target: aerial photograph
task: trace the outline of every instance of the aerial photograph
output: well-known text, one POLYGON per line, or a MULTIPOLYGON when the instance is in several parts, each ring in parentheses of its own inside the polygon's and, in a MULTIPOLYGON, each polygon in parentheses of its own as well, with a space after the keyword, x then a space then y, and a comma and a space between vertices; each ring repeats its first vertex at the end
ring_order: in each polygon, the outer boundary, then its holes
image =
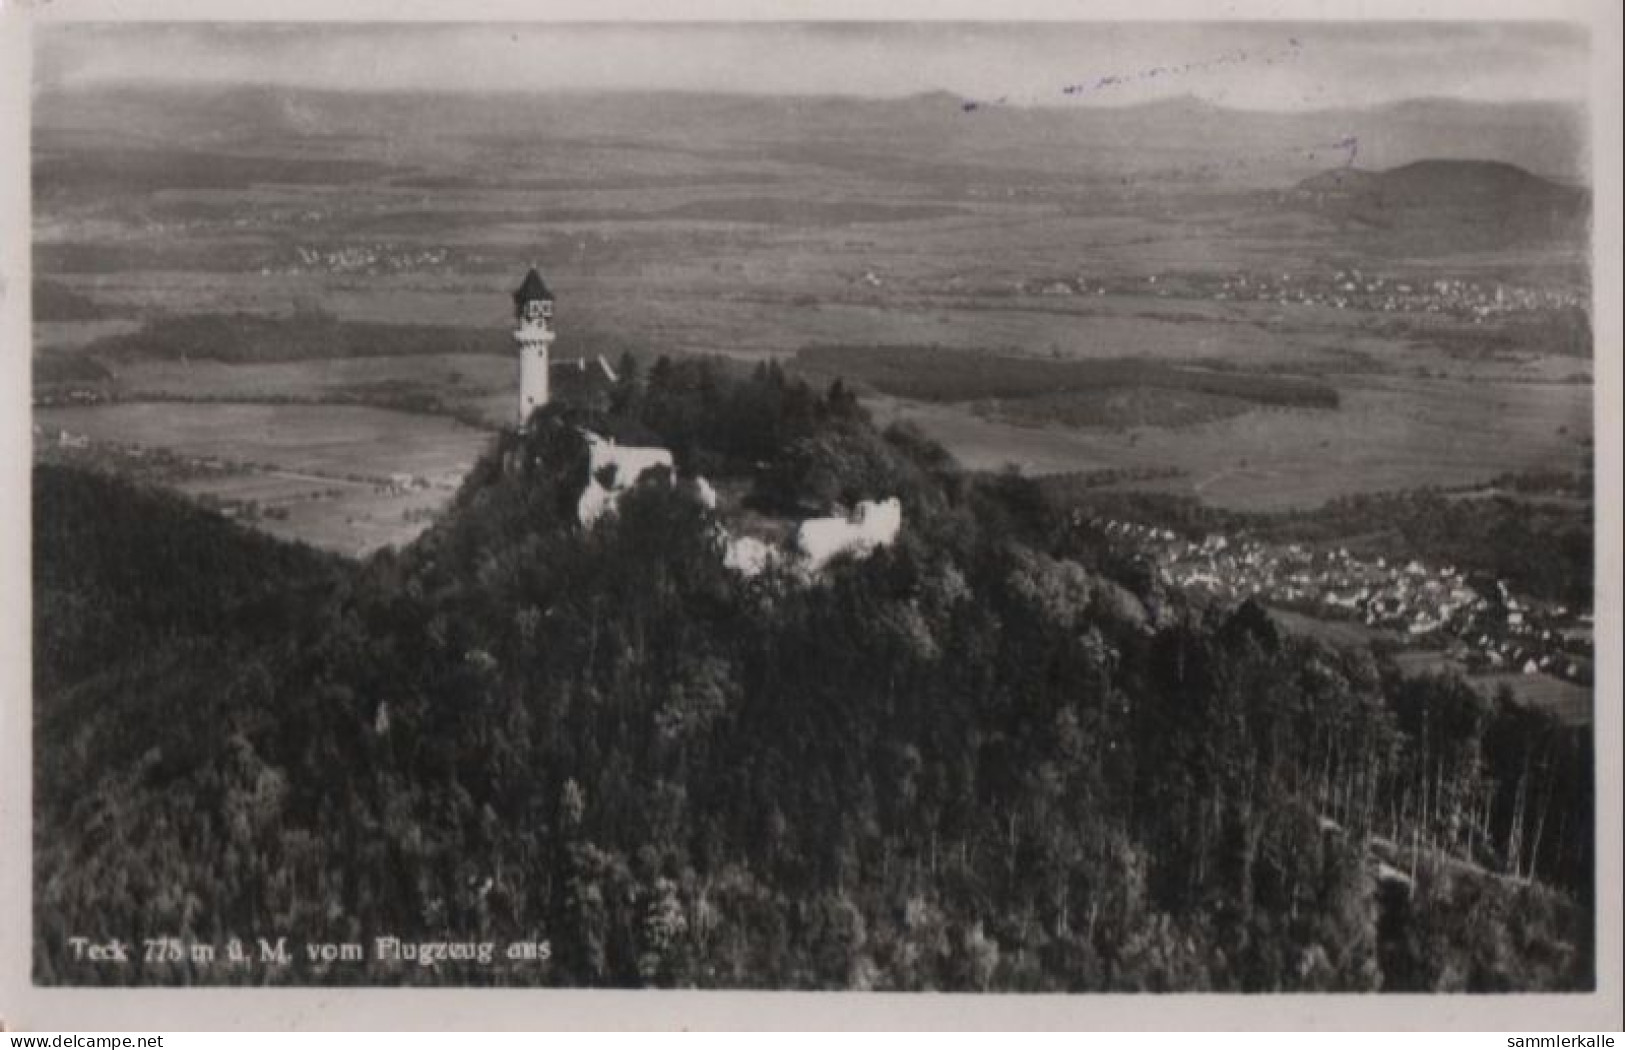
POLYGON ((1045 993, 1585 992, 1597 987, 1592 186, 1587 26, 1560 22, 332 22, 41 22, 28 87, 31 281, 32 981, 39 986, 413 986, 1045 993))

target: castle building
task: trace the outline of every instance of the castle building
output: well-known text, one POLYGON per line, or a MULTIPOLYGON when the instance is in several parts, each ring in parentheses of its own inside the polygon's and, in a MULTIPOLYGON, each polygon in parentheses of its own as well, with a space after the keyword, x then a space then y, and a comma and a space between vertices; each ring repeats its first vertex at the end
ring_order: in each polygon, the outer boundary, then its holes
POLYGON ((624 446, 609 438, 583 429, 582 435, 587 445, 589 458, 587 483, 578 502, 578 519, 584 526, 590 526, 606 513, 613 510, 621 494, 636 485, 645 473, 657 468, 674 469, 673 454, 665 448, 624 446))
MULTIPOLYGON (((714 526, 725 547, 724 564, 745 576, 757 576, 772 566, 793 561, 806 578, 818 575, 839 554, 861 559, 896 542, 902 525, 901 501, 894 498, 859 502, 849 515, 807 519, 795 530, 795 551, 784 551, 754 536, 733 536, 717 521, 714 526)), ((674 454, 668 449, 654 445, 624 445, 611 436, 580 429, 587 453, 588 477, 577 503, 577 519, 587 529, 615 511, 621 496, 647 476, 665 475, 669 482, 676 482, 674 454)), ((517 324, 513 335, 518 349, 517 428, 526 430, 535 412, 548 405, 553 392, 551 382, 554 298, 534 264, 513 294, 517 324)), ((594 364, 584 357, 562 363, 560 396, 563 402, 575 405, 590 404, 591 389, 602 379, 612 385, 620 379, 600 355, 594 364)), ((717 491, 702 477, 692 477, 689 489, 701 505, 714 512, 719 502, 717 491)), ((384 725, 387 730, 387 715, 380 715, 384 725)))
POLYGON ((814 574, 820 571, 837 555, 849 553, 857 557, 865 557, 879 547, 889 546, 895 542, 902 526, 902 510, 900 500, 893 497, 883 500, 858 502, 851 515, 808 519, 802 522, 796 533, 796 545, 804 560, 805 569, 814 574))
POLYGON ((513 335, 518 349, 519 381, 518 385, 517 426, 523 431, 535 410, 548 405, 550 394, 550 360, 551 346, 556 336, 553 327, 554 297, 534 264, 513 296, 517 324, 513 335))

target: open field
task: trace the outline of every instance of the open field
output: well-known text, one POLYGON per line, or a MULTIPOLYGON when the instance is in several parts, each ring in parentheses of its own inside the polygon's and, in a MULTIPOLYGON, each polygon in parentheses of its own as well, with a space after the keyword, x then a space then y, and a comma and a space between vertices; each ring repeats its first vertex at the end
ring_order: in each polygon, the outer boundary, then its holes
POLYGON ((351 555, 406 542, 416 536, 451 495, 484 446, 487 435, 449 420, 354 406, 181 403, 126 403, 106 406, 38 409, 34 422, 45 432, 36 439, 47 450, 60 432, 90 440, 105 464, 160 449, 210 469, 168 471, 172 487, 278 534, 351 555))
POLYGON ((484 420, 494 427, 510 422, 516 366, 512 357, 474 354, 437 355, 426 354, 406 357, 343 358, 308 361, 281 361, 235 364, 213 361, 140 360, 117 368, 112 385, 122 401, 187 401, 360 404, 386 408, 412 407, 418 413, 449 415, 464 421, 484 420))
POLYGON ((1521 703, 1551 711, 1564 721, 1574 723, 1587 723, 1593 720, 1594 694, 1592 688, 1542 674, 1529 675, 1512 672, 1501 672, 1470 677, 1466 679, 1473 687, 1488 696, 1493 696, 1504 686, 1521 703))
POLYGON ((1283 628, 1290 633, 1313 637, 1343 648, 1366 647, 1375 642, 1397 643, 1401 638, 1395 631, 1370 627, 1356 621, 1327 619, 1276 607, 1269 607, 1270 616, 1283 628))
MULTIPOLYGON (((1592 363, 1571 338, 1541 341, 1552 317, 1580 318, 1589 292, 1584 239, 1454 209, 1449 228, 1382 230, 1315 207, 1292 188, 1330 164, 1317 120, 1200 108, 976 118, 941 96, 883 102, 685 98, 479 99, 62 92, 37 104, 35 164, 36 377, 54 405, 88 394, 120 401, 222 402, 82 408, 71 429, 113 442, 200 448, 220 420, 266 464, 295 472, 351 462, 390 474, 449 441, 448 473, 475 437, 447 422, 507 423, 509 292, 528 262, 539 262, 558 296, 559 357, 712 353, 745 360, 777 359, 819 381, 856 380, 881 419, 911 418, 974 469, 1013 463, 1030 472, 1129 471, 1155 478, 1124 484, 1193 494, 1219 507, 1266 510, 1306 507, 1349 493, 1467 483, 1515 469, 1572 469, 1589 456, 1592 363), (886 372, 870 354, 829 348, 935 348, 886 372), (257 403, 292 436, 243 436, 257 403), (357 406, 407 410, 372 417, 357 406)), ((1562 115, 1451 111, 1446 122, 1422 109, 1337 117, 1340 125, 1374 128, 1371 162, 1487 155, 1568 179, 1572 144, 1562 115), (1470 117, 1473 132, 1441 136, 1440 127, 1470 117)), ((305 506, 291 503, 283 529, 306 528, 305 506)))
POLYGON ((1339 495, 1434 485, 1458 485, 1488 479, 1511 469, 1579 469, 1585 452, 1577 438, 1590 433, 1590 389, 1578 386, 1395 380, 1375 377, 1350 378, 1340 386, 1341 403, 1336 412, 1270 409, 1181 428, 1134 428, 1125 432, 1023 427, 977 418, 956 408, 887 399, 878 406, 884 417, 911 420, 951 448, 968 466, 995 470, 1010 462, 1037 473, 1179 465, 1189 473, 1137 485, 1198 495, 1206 502, 1231 509, 1264 511, 1313 507, 1339 495))
MULTIPOLYGON (((1526 674, 1515 671, 1501 671, 1463 676, 1463 680, 1484 697, 1493 699, 1505 688, 1518 703, 1549 711, 1566 723, 1590 723, 1593 717, 1594 690, 1589 686, 1568 681, 1542 673, 1526 674)), ((1460 671, 1460 667, 1435 650, 1395 654, 1395 663, 1407 674, 1421 674, 1460 671)))
POLYGON ((47 428, 60 428, 98 440, 167 447, 189 455, 253 463, 270 462, 287 469, 334 477, 375 477, 404 472, 426 477, 437 483, 460 479, 486 435, 451 421, 363 407, 335 406, 205 404, 116 404, 96 407, 41 409, 35 421, 47 428), (374 449, 370 455, 357 456, 356 448, 374 449))
MULTIPOLYGON (((1465 675, 1461 666, 1437 650, 1401 650, 1390 653, 1390 659, 1405 675, 1459 674, 1466 683, 1486 699, 1494 699, 1504 687, 1518 703, 1549 711, 1568 723, 1589 723, 1593 716, 1593 691, 1591 687, 1542 673, 1526 674, 1513 671, 1465 675)), ((1354 621, 1328 619, 1271 607, 1270 616, 1287 632, 1316 638, 1343 648, 1364 648, 1378 642, 1392 646, 1403 642, 1402 636, 1392 630, 1372 628, 1354 621)))
POLYGON ((960 351, 932 346, 813 346, 798 353, 792 364, 797 370, 832 379, 836 376, 894 397, 933 402, 965 402, 988 398, 1017 400, 1059 393, 1077 393, 1119 389, 1151 389, 1204 394, 1275 406, 1331 409, 1337 407, 1337 391, 1323 384, 1296 377, 1250 375, 1193 367, 1170 367, 1157 361, 1131 358, 1068 360, 1022 357, 988 351, 960 351))

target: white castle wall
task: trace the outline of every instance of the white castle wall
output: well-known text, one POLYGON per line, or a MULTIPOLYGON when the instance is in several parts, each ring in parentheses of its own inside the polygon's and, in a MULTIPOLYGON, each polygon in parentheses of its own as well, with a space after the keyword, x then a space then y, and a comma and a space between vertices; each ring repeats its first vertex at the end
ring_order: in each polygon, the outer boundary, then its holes
POLYGON ((805 569, 813 573, 819 572, 833 558, 843 553, 868 554, 878 547, 887 546, 894 542, 901 529, 902 515, 900 501, 895 497, 880 501, 865 501, 858 503, 851 517, 829 517, 808 519, 801 524, 796 533, 796 544, 803 556, 805 569))
MULTIPOLYGON (((893 544, 902 529, 901 502, 895 497, 883 500, 858 502, 851 515, 806 519, 794 534, 798 568, 809 577, 823 570, 834 557, 848 553, 864 557, 877 548, 893 544)), ((588 479, 578 502, 578 520, 589 527, 614 509, 622 493, 635 486, 644 474, 659 467, 674 469, 671 451, 656 447, 622 446, 591 431, 581 430, 588 447, 588 479), (599 479, 605 467, 615 467, 609 486, 599 479)), ((757 576, 781 561, 786 552, 752 536, 733 537, 717 526, 724 543, 724 563, 744 576, 757 576)), ((718 501, 714 488, 702 478, 696 480, 692 494, 703 505, 714 510, 718 501)))
POLYGON ((644 473, 657 467, 674 468, 671 451, 662 448, 621 446, 592 432, 583 431, 589 454, 589 476, 578 505, 578 517, 583 525, 590 525, 604 514, 612 510, 621 493, 634 486, 644 473), (615 475, 610 486, 606 487, 599 479, 600 473, 608 466, 615 467, 615 475))
POLYGON ((750 536, 734 537, 724 534, 725 543, 724 560, 725 566, 747 577, 758 576, 779 560, 779 551, 764 541, 750 536))

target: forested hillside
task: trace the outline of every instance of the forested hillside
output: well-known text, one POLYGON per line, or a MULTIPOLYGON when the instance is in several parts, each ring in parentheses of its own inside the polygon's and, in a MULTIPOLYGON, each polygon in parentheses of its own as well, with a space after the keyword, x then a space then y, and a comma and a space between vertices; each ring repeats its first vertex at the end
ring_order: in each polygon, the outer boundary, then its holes
POLYGON ((840 385, 821 395, 767 367, 740 378, 702 361, 660 362, 644 380, 627 374, 606 412, 539 417, 526 437, 500 437, 441 522, 410 548, 351 565, 279 544, 178 503, 63 469, 36 468, 36 978, 47 983, 459 983, 979 990, 1573 990, 1591 986, 1591 735, 1479 697, 1454 680, 1386 681, 1368 657, 1277 633, 1258 608, 1202 613, 1074 534, 1067 509, 1020 476, 969 476, 917 433, 877 429, 840 385), (645 480, 591 531, 573 516, 587 461, 573 425, 659 437, 677 452, 678 475, 703 472, 765 518, 896 494, 905 506, 901 542, 805 583, 786 570, 747 579, 725 567, 716 518, 681 485, 645 480), (547 962, 311 964, 300 954, 278 971, 176 962, 111 969, 73 960, 66 938, 84 932, 222 943, 229 938, 550 941, 547 962))

